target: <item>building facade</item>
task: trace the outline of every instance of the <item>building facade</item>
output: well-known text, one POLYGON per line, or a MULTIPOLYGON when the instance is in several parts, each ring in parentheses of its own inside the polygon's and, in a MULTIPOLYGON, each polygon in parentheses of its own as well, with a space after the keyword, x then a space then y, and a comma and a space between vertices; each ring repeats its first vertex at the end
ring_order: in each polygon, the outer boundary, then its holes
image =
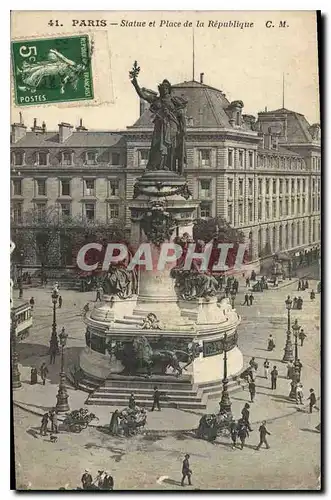
MULTIPOLYGON (((187 99, 187 130, 185 175, 194 198, 200 202, 198 217, 223 217, 234 227, 243 231, 247 239, 252 260, 271 253, 302 248, 318 243, 320 239, 320 181, 321 163, 320 128, 318 124, 310 125, 302 114, 285 109, 258 113, 258 118, 244 114, 244 103, 239 100, 230 103, 223 92, 204 84, 201 77, 200 82, 192 81, 174 85, 173 93, 187 99)), ((12 225, 20 225, 24 212, 34 208, 38 211, 56 205, 61 215, 79 216, 92 221, 109 221, 123 218, 130 226, 129 203, 133 196, 133 185, 146 166, 153 127, 151 113, 141 101, 139 118, 134 125, 121 132, 87 130, 81 122, 76 128, 66 123, 60 123, 57 131, 47 131, 45 122, 39 127, 35 121, 29 132, 21 119, 12 125, 11 144, 11 179, 12 225)))

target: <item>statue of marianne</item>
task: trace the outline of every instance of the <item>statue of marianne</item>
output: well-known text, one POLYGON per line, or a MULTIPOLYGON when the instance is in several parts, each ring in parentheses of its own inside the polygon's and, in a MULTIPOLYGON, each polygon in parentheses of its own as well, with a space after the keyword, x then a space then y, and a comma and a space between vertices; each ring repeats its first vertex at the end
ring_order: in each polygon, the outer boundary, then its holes
POLYGON ((131 81, 139 97, 145 100, 151 104, 150 109, 154 116, 153 122, 154 128, 147 166, 147 170, 167 170, 182 174, 184 165, 186 161, 185 136, 186 134, 185 111, 187 100, 181 97, 173 96, 170 82, 165 79, 162 83, 158 85, 159 95, 156 92, 140 87, 137 80, 140 69, 135 61, 132 71, 129 73, 131 81))

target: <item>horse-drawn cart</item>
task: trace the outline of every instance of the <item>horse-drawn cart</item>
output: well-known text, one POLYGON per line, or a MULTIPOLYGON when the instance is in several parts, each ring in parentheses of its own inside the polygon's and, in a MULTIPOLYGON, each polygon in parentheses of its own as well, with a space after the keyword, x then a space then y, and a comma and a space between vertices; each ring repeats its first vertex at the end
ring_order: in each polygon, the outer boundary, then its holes
POLYGON ((198 428, 196 431, 196 436, 201 439, 205 439, 212 442, 220 435, 225 436, 230 436, 230 431, 231 425, 234 421, 232 414, 228 412, 224 412, 216 414, 207 414, 202 416, 200 420, 198 428))
POLYGON ((83 408, 78 410, 74 410, 67 414, 63 422, 64 425, 70 432, 79 433, 84 429, 86 429, 90 423, 94 420, 99 420, 95 414, 87 412, 89 411, 83 408))

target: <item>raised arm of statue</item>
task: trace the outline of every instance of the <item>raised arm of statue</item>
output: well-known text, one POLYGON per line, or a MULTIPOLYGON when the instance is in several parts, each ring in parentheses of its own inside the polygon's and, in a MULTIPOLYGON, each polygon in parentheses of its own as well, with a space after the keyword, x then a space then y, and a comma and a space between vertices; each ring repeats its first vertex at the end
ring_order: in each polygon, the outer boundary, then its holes
POLYGON ((150 103, 154 102, 157 96, 157 93, 151 90, 145 89, 146 88, 141 88, 138 83, 136 78, 133 78, 131 81, 139 97, 145 100, 150 103))

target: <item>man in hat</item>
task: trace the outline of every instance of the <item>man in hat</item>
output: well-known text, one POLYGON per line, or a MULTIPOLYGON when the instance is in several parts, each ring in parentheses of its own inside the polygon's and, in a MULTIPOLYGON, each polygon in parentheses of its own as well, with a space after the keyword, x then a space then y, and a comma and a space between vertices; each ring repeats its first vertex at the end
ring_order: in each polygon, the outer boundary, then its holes
POLYGON ((245 405, 242 411, 241 410, 242 417, 241 421, 242 420, 246 425, 250 432, 252 431, 249 420, 250 416, 250 410, 249 412, 250 406, 248 403, 245 403, 245 405))
POLYGON ((88 469, 85 469, 85 471, 81 479, 83 489, 86 490, 91 489, 92 483, 92 477, 88 469))
POLYGON ((304 341, 306 337, 306 335, 303 328, 301 328, 301 329, 298 336, 299 336, 299 337, 301 344, 301 348, 303 345, 304 341))
POLYGON ((151 411, 154 411, 155 406, 157 407, 158 411, 161 411, 160 404, 160 393, 156 385, 154 388, 153 399, 153 403, 151 411))
POLYGON ((182 477, 181 486, 184 486, 184 481, 187 476, 188 480, 188 484, 191 485, 191 478, 192 472, 190 468, 189 460, 190 456, 189 454, 186 454, 182 465, 182 477))
POLYGON ((40 368, 40 375, 42 380, 42 384, 45 385, 45 383, 48 373, 48 369, 45 362, 43 362, 40 368))
POLYGON ((49 418, 49 414, 47 411, 42 417, 40 432, 40 433, 42 436, 46 436, 47 432, 47 427, 49 418))
POLYGON ((265 444, 267 449, 271 448, 270 447, 267 441, 266 436, 266 435, 270 435, 270 431, 269 433, 266 427, 266 421, 264 420, 259 428, 260 440, 259 444, 257 446, 256 450, 259 450, 261 446, 263 443, 265 444))
POLYGON ((278 371, 276 366, 274 366, 272 371, 271 372, 271 389, 276 389, 278 375, 278 371))

